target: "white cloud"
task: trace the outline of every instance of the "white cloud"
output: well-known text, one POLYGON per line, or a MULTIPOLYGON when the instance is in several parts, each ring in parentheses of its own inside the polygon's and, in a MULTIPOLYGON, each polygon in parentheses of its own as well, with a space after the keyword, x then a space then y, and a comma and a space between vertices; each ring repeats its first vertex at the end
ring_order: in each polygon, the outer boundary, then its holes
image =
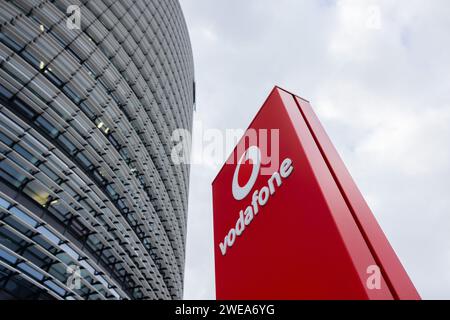
MULTIPOLYGON (((197 113, 207 128, 246 128, 274 85, 280 85, 310 100, 402 262, 424 298, 450 298, 450 199, 447 194, 450 189, 450 89, 450 44, 446 41, 450 27, 450 7, 445 0, 380 1, 334 0, 309 1, 287 0, 276 1, 262 0, 237 1, 181 0, 190 31, 195 58, 197 91, 197 113)), ((211 182, 217 172, 213 167, 193 165, 191 171, 185 298, 214 298, 214 263, 213 258, 211 182)))

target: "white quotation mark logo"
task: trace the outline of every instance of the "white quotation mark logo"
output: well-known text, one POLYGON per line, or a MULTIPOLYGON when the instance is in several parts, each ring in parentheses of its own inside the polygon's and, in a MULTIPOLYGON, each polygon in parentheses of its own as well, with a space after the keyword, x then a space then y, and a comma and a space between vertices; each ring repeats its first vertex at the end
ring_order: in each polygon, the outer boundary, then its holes
POLYGON ((367 288, 371 290, 377 289, 377 290, 381 289, 381 273, 380 268, 376 265, 371 265, 367 267, 366 273, 370 275, 367 279, 366 284, 367 288))
POLYGON ((369 29, 377 30, 381 29, 381 11, 379 6, 373 5, 369 6, 367 10, 367 14, 366 27, 369 29))
POLYGON ((245 198, 249 193, 252 189, 257 179, 261 163, 261 152, 257 146, 251 146, 241 157, 238 163, 234 173, 232 184, 232 191, 233 197, 237 200, 241 200, 245 198), (253 166, 251 175, 248 181, 244 186, 240 186, 238 180, 241 164, 247 161, 247 160, 251 160, 251 163, 253 166))
POLYGON ((66 272, 69 276, 66 283, 67 287, 72 290, 76 289, 77 290, 81 288, 81 274, 80 267, 75 265, 71 265, 67 267, 66 272))
POLYGON ((67 7, 66 13, 70 15, 67 20, 66 24, 67 28, 71 30, 76 29, 81 29, 81 11, 78 5, 71 5, 67 7))

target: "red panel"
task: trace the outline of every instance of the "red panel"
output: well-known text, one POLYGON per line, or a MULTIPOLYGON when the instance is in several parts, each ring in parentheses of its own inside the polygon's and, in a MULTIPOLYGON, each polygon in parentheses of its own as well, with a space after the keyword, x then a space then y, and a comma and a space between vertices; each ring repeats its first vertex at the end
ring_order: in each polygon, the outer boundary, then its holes
MULTIPOLYGON (((338 168, 331 167, 329 161, 341 161, 336 153, 328 155, 326 136, 322 129, 320 134, 312 133, 311 126, 319 126, 312 117, 312 109, 302 108, 305 102, 282 90, 275 88, 249 127, 253 129, 279 129, 279 162, 264 175, 262 169, 251 172, 255 166, 254 158, 244 159, 237 175, 234 195, 232 186, 237 166, 231 159, 239 160, 249 146, 242 139, 213 183, 214 231, 214 240, 216 271, 216 293, 218 299, 392 299, 396 297, 419 297, 401 295, 395 288, 405 286, 405 281, 396 283, 391 277, 409 280, 369 210, 364 213, 371 216, 362 223, 355 211, 362 200, 354 196, 349 202, 349 195, 353 192, 350 178, 345 176, 345 172, 340 172, 347 181, 345 185, 336 180, 338 168), (367 268, 372 265, 378 265, 382 268, 381 289, 370 289, 366 286, 367 268), (279 172, 281 185, 277 185, 277 180, 272 180, 273 194, 255 201, 259 196, 268 194, 269 179, 274 172, 279 172), (227 234, 231 234, 241 231, 239 236, 231 237, 235 241, 225 246, 227 234), (256 180, 246 194, 244 186, 253 176, 256 180), (289 170, 289 162, 283 162, 286 158, 291 160, 293 169, 289 170), (392 253, 378 253, 378 250, 391 250, 392 253), (242 216, 240 220, 240 211, 248 209, 242 216), (387 272, 391 266, 398 269, 387 272), (367 233, 375 233, 370 238, 367 233), (378 241, 375 246, 371 241, 378 241), (255 202, 258 210, 256 215, 255 202)), ((268 160, 266 147, 259 140, 256 144, 260 149, 263 163, 268 160)))
POLYGON ((384 234, 343 162, 309 103, 300 97, 295 97, 297 103, 323 155, 353 215, 378 264, 381 268, 395 298, 400 299, 421 299, 418 293, 384 234))

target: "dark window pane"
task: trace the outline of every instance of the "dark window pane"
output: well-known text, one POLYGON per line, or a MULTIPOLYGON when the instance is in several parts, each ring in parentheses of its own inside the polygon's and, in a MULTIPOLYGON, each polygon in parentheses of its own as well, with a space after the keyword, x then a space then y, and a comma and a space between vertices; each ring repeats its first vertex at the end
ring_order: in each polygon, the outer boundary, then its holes
POLYGON ((0 83, 0 94, 3 98, 8 99, 12 97, 12 92, 11 92, 3 86, 0 83))
POLYGON ((13 144, 13 140, 11 139, 3 133, 1 131, 0 133, 0 140, 5 144, 9 146, 11 146, 13 144))
POLYGON ((0 32, 0 41, 2 42, 13 50, 17 52, 18 52, 24 47, 15 41, 10 37, 4 33, 2 32, 0 32))
POLYGON ((16 144, 13 149, 15 150, 26 159, 30 162, 34 164, 36 164, 38 161, 38 159, 36 158, 28 151, 21 146, 17 144, 16 144))
POLYGON ((60 135, 58 138, 59 141, 64 148, 68 153, 72 155, 76 153, 78 150, 74 144, 64 135, 60 135))
POLYGON ((38 114, 28 106, 21 100, 19 98, 15 98, 17 99, 14 99, 13 103, 19 112, 27 118, 30 119, 32 119, 38 114))
POLYGON ((17 188, 19 188, 24 181, 25 181, 26 177, 20 173, 6 162, 7 161, 3 161, 1 162, 0 163, 0 177, 4 179, 11 184, 17 188))
POLYGON ((9 263, 12 264, 16 263, 17 259, 17 258, 4 250, 0 248, 0 259, 9 263))
POLYGON ((52 138, 56 138, 59 132, 51 123, 42 116, 39 116, 36 120, 36 124, 40 127, 44 129, 52 138))

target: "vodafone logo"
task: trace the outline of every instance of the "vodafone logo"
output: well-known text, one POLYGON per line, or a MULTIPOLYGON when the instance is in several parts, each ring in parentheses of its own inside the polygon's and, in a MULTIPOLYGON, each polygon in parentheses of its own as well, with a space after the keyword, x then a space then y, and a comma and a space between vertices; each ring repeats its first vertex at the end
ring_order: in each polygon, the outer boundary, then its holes
MULTIPOLYGON (((291 158, 286 158, 281 164, 278 170, 273 173, 267 181, 266 185, 261 188, 254 191, 251 198, 251 203, 244 209, 239 211, 239 217, 234 225, 225 236, 223 241, 219 245, 222 255, 227 254, 227 249, 232 247, 236 241, 237 237, 241 237, 247 226, 249 226, 253 220, 276 192, 278 188, 282 186, 283 181, 290 176, 294 168, 291 158)), ((244 199, 252 190, 259 176, 261 165, 261 152, 257 146, 251 146, 243 154, 237 164, 232 181, 232 194, 235 200, 240 201, 244 199), (251 172, 248 178, 241 184, 239 180, 242 170, 243 164, 252 165, 251 172)))
POLYGON ((261 162, 261 152, 257 146, 251 146, 241 157, 237 164, 234 174, 232 182, 232 191, 233 197, 237 200, 241 200, 245 198, 249 193, 253 187, 257 179, 259 173, 261 162), (246 161, 251 161, 252 167, 251 175, 249 179, 244 186, 239 186, 239 174, 243 163, 248 162, 246 161))

